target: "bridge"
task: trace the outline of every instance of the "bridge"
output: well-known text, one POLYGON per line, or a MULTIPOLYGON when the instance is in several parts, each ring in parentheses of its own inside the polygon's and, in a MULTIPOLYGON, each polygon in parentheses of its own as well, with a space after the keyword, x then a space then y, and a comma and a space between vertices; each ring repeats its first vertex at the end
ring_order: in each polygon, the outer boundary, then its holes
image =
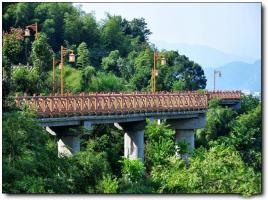
POLYGON ((68 93, 61 96, 57 94, 47 96, 27 95, 20 96, 16 93, 15 101, 18 108, 26 105, 32 110, 36 111, 40 125, 45 127, 48 132, 57 136, 58 140, 58 149, 59 155, 72 155, 80 150, 80 141, 78 135, 69 130, 82 126, 90 130, 94 124, 113 124, 119 129, 124 130, 124 156, 133 159, 140 158, 143 162, 144 158, 144 136, 145 122, 146 118, 159 120, 164 119, 176 130, 176 141, 186 140, 189 145, 189 151, 192 151, 194 147, 194 135, 195 129, 205 127, 205 114, 208 108, 208 100, 215 98, 220 99, 222 104, 228 106, 238 109, 240 105, 240 99, 241 95, 240 91, 221 91, 209 92, 185 91, 183 92, 174 92, 146 93, 142 92, 126 93, 82 93, 75 95, 68 93))

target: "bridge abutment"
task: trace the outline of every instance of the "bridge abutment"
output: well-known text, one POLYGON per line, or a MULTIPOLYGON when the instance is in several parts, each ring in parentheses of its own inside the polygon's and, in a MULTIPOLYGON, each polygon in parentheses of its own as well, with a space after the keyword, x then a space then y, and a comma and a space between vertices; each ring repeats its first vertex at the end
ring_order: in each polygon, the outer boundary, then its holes
POLYGON ((116 123, 115 125, 117 128, 122 130, 125 131, 124 138, 124 157, 125 157, 132 160, 136 159, 140 159, 143 163, 144 161, 144 133, 145 125, 146 125, 145 121, 137 121, 139 122, 135 122, 121 123, 120 124, 116 123))

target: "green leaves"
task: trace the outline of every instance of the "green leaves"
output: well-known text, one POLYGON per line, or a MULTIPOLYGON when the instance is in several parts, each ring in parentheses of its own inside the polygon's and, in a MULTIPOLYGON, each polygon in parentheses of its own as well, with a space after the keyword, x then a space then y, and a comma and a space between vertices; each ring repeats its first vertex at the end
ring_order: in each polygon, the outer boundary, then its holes
POLYGON ((39 68, 40 70, 40 72, 46 72, 51 69, 52 55, 52 50, 49 44, 48 43, 46 35, 40 32, 36 40, 33 42, 32 47, 32 55, 31 53, 32 58, 33 66, 39 68))
POLYGON ((13 63, 11 64, 15 64, 19 63, 19 56, 23 48, 23 30, 20 28, 15 28, 11 27, 9 33, 4 33, 3 36, 3 55, 6 56, 9 61, 13 63))
POLYGON ((91 79, 92 81, 89 86, 90 90, 90 91, 99 92, 117 92, 124 91, 125 89, 125 81, 122 79, 117 77, 112 73, 108 73, 98 72, 96 76, 91 79))
POLYGON ((77 56, 78 54, 77 61, 77 67, 80 68, 84 68, 89 65, 90 62, 89 61, 90 54, 88 49, 87 48, 87 44, 84 42, 83 42, 78 46, 77 51, 77 56))
POLYGON ((256 173, 245 165, 240 157, 238 152, 231 146, 219 145, 213 147, 206 151, 201 150, 204 156, 201 160, 199 156, 190 157, 190 164, 187 169, 180 159, 170 160, 167 166, 163 167, 153 167, 152 174, 153 180, 162 184, 158 192, 187 193, 238 193, 246 196, 260 193, 261 190, 260 185, 260 174, 256 173))
POLYGON ((132 183, 137 183, 143 180, 145 173, 145 168, 143 164, 140 160, 131 160, 123 158, 124 159, 119 161, 121 164, 122 162, 122 174, 124 181, 132 183))
POLYGON ((151 121, 147 120, 147 124, 145 132, 145 138, 146 142, 145 149, 145 162, 148 167, 164 164, 169 156, 171 156, 175 154, 175 143, 174 141, 175 131, 171 130, 168 125, 164 124, 166 123, 157 124, 157 121, 149 122, 151 121))
POLYGON ((119 183, 117 179, 118 178, 114 178, 114 180, 111 175, 104 175, 102 179, 98 184, 97 187, 97 191, 100 193, 104 193, 108 194, 113 193, 117 193, 119 187, 119 183))

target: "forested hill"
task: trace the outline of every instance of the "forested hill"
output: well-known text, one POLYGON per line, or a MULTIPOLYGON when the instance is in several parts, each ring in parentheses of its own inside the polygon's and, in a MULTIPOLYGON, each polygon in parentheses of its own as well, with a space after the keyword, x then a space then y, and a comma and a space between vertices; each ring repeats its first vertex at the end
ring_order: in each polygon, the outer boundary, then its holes
MULTIPOLYGON (((6 75, 4 79, 12 79, 12 86, 8 80, 2 84, 6 84, 4 94, 8 94, 9 90, 18 92, 39 93, 48 93, 52 90, 51 85, 52 57, 53 53, 59 60, 60 45, 73 50, 76 57, 76 63, 68 63, 67 56, 65 62, 65 74, 65 82, 66 86, 65 91, 76 93, 82 91, 151 91, 151 70, 153 63, 153 58, 154 46, 148 42, 148 37, 151 33, 147 26, 147 24, 143 18, 135 19, 129 21, 119 16, 115 16, 109 15, 98 24, 93 14, 84 12, 68 3, 4 3, 3 10, 4 48, 3 46, 4 58, 4 70, 6 75), (23 30, 26 26, 38 22, 39 37, 35 40, 33 31, 31 37, 23 37, 23 30), (27 61, 35 69, 30 71, 24 68, 20 68, 10 72, 11 65, 26 65, 27 61)), ((206 80, 203 70, 200 65, 175 51, 159 51, 158 67, 157 90, 161 91, 182 90, 194 90, 206 88, 206 80), (166 65, 160 66, 160 57, 165 57, 167 61, 166 65)), ((59 71, 57 71, 57 89, 59 89, 59 71)))
MULTIPOLYGON (((150 91, 154 50, 154 45, 147 40, 151 32, 143 18, 127 20, 120 16, 107 15, 101 22, 97 22, 93 14, 88 14, 68 3, 29 3, 2 3, 3 32, 2 65, 3 74, 2 85, 3 103, 2 139, 3 193, 53 193, 60 194, 115 193, 191 193, 217 193, 240 194, 248 196, 262 193, 262 113, 260 101, 250 96, 241 96, 241 109, 236 111, 222 106, 217 99, 210 100, 206 116, 206 127, 195 131, 195 149, 193 153, 188 151, 188 145, 185 141, 175 142, 176 132, 167 123, 148 120, 144 133, 144 164, 139 160, 130 160, 124 157, 124 131, 116 129, 114 124, 93 125, 93 130, 90 131, 82 127, 70 128, 70 132, 79 135, 81 147, 79 152, 69 157, 58 156, 57 147, 58 138, 47 133, 45 129, 39 126, 34 112, 28 110, 26 105, 21 111, 13 105, 15 92, 46 95, 52 92, 52 57, 55 56, 56 62, 60 57, 60 46, 73 50, 77 60, 73 63, 68 62, 68 55, 65 56, 64 77, 65 92, 77 93, 82 92, 150 91), (24 27, 38 22, 38 34, 36 38, 32 29, 30 37, 24 37, 24 27)), ((158 61, 157 91, 197 90, 206 88, 206 78, 200 65, 175 51, 159 51, 158 61), (165 56, 167 63, 161 67, 160 58, 165 56)), ((60 70, 57 61, 56 78, 56 92, 60 92, 60 70)))

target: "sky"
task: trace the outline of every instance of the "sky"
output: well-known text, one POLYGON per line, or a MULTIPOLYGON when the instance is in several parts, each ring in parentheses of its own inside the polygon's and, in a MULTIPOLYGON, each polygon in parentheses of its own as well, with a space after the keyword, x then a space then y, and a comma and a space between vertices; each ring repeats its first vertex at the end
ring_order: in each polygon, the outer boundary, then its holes
MULTIPOLYGON (((259 59, 261 58, 261 3, 79 3, 85 12, 94 12, 97 20, 99 21, 105 18, 107 12, 113 15, 120 15, 129 20, 144 17, 152 34, 149 39, 154 42, 161 41, 169 43, 173 43, 197 45, 203 45, 214 48, 229 54, 259 59)), ((77 6, 79 4, 73 4, 77 6)))

